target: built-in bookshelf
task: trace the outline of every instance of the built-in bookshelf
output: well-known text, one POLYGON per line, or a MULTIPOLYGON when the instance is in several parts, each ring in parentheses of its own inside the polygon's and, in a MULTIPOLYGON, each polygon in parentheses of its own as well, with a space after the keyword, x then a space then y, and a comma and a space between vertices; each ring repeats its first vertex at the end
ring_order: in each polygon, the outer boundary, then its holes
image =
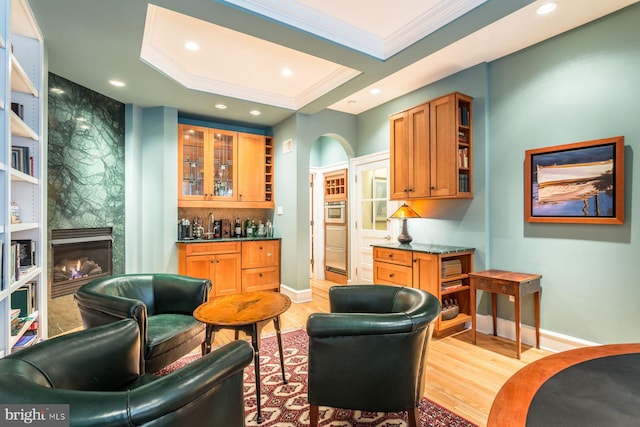
POLYGON ((0 181, 2 189, 0 199, 1 282, 0 287, 0 357, 45 338, 47 334, 47 285, 45 277, 46 247, 44 216, 45 154, 43 135, 44 126, 43 109, 44 74, 43 65, 43 39, 27 0, 0 0, 2 15, 10 18, 0 23, 0 61, 9 74, 1 76, 0 103, 0 181))

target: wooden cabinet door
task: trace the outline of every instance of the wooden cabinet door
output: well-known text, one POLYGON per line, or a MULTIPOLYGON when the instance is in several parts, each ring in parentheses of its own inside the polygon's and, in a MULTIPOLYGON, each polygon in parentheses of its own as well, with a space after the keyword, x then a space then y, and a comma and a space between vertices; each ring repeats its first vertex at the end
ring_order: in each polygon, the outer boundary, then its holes
POLYGON ((430 160, 429 137, 429 104, 426 103, 390 117, 390 147, 391 153, 390 176, 390 199, 404 200, 410 198, 427 197, 430 193, 430 181, 429 166, 430 160))
POLYGON ((237 187, 239 163, 237 144, 237 133, 215 129, 211 129, 211 134, 207 146, 207 156, 212 158, 206 171, 206 177, 209 196, 207 200, 232 201, 237 200, 237 187))
POLYGON ((204 127, 195 126, 180 124, 178 127, 178 137, 179 141, 178 148, 178 199, 183 200, 200 201, 205 200, 206 192, 206 181, 205 172, 207 168, 206 161, 206 145, 209 138, 209 129, 204 127))
MULTIPOLYGON (((414 266, 413 271, 414 287, 415 287, 430 293, 440 300, 441 300, 441 289, 439 265, 439 255, 416 253, 414 255, 414 266)), ((440 329, 440 317, 439 315, 435 325, 436 332, 440 329)))
POLYGON ((265 175, 266 171, 265 142, 265 137, 260 135, 246 134, 242 133, 238 135, 238 151, 239 155, 238 164, 240 165, 238 169, 238 182, 237 186, 238 196, 238 201, 245 202, 265 202, 265 175))
POLYGON ((242 268, 244 269, 248 268, 267 267, 279 266, 280 242, 279 240, 267 240, 263 241, 258 241, 242 242, 242 268))
POLYGON ((220 254, 211 257, 214 267, 214 274, 212 280, 215 296, 218 296, 234 294, 241 292, 241 260, 239 252, 232 254, 220 254))
MULTIPOLYGON (((212 269, 213 257, 208 255, 198 255, 192 256, 185 257, 184 271, 179 271, 179 273, 193 277, 210 280, 213 283, 212 269)), ((213 286, 209 294, 209 298, 215 297, 215 289, 213 286)))
POLYGON ((459 185, 458 172, 458 160, 456 119, 457 109, 455 93, 450 95, 431 101, 430 145, 431 153, 431 197, 455 196, 459 185))
POLYGON ((404 112, 390 116, 390 151, 391 155, 390 164, 390 199, 404 199, 410 186, 410 176, 407 164, 407 160, 411 154, 408 126, 408 113, 404 112))
POLYGON ((429 131, 430 127, 430 104, 426 103, 409 110, 409 128, 412 153, 409 158, 409 164, 411 187, 410 198, 423 198, 432 195, 431 189, 432 185, 428 165, 431 164, 430 137, 429 131))

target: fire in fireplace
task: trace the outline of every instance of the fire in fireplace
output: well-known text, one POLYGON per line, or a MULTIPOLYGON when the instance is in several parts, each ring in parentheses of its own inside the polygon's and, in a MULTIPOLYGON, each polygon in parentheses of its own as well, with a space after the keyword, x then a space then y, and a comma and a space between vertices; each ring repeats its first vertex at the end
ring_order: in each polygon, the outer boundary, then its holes
POLYGON ((51 292, 51 297, 54 298, 74 293, 81 286, 98 277, 108 276, 112 274, 112 228, 107 226, 102 228, 91 228, 52 230, 51 235, 52 252, 51 275, 52 279, 51 292))

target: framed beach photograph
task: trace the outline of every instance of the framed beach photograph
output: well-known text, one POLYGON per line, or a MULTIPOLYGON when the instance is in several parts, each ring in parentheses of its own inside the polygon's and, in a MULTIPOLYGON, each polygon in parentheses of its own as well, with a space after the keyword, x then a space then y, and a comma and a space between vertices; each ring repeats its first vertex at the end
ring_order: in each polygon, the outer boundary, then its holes
POLYGON ((530 150, 525 151, 525 220, 529 222, 568 223, 624 224, 624 136, 613 137, 530 150))

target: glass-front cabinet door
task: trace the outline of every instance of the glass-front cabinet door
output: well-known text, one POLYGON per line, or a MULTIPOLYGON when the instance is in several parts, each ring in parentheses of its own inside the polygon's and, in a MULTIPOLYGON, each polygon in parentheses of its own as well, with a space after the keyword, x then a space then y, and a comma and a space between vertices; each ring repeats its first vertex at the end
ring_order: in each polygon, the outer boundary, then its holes
POLYGON ((207 178, 207 182, 212 199, 225 200, 236 200, 237 196, 236 192, 237 182, 238 160, 236 139, 237 133, 218 130, 211 130, 211 137, 212 143, 209 145, 207 155, 211 157, 212 161, 212 174, 207 178))
POLYGON ((179 168, 179 199, 188 200, 203 200, 205 196, 205 146, 209 133, 208 128, 186 125, 179 125, 179 137, 181 141, 179 153, 179 160, 178 164, 179 168))

